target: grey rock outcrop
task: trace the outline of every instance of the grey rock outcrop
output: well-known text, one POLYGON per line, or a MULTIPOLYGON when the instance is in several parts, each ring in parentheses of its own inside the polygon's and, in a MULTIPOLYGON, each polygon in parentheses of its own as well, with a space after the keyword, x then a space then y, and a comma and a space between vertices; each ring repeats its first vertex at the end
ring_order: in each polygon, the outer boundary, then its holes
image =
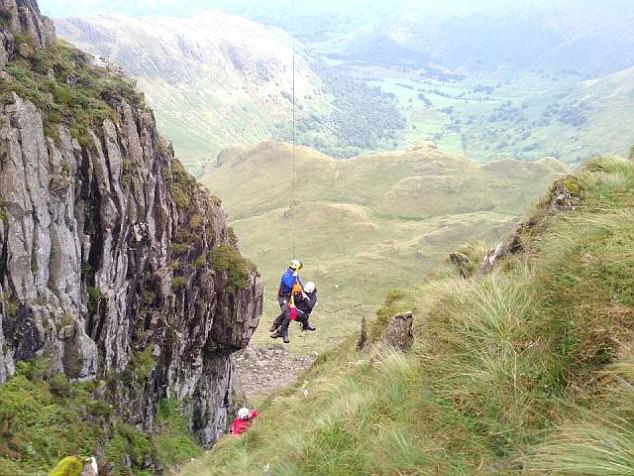
POLYGON ((246 397, 267 394, 277 389, 290 385, 297 380, 298 376, 314 363, 317 356, 316 352, 306 356, 292 354, 280 344, 276 344, 267 349, 248 347, 234 356, 235 366, 240 375, 241 389, 246 397))
POLYGON ((383 343, 398 350, 405 351, 410 349, 413 343, 414 338, 413 331, 413 316, 412 312, 408 312, 395 315, 391 320, 390 320, 384 333, 383 343))
POLYGON ((365 316, 362 316, 361 327, 359 335, 357 342, 356 349, 358 351, 365 351, 368 346, 369 342, 368 338, 367 323, 365 316))
POLYGON ((19 53, 24 56, 28 56, 41 48, 49 46, 55 43, 56 39, 54 26, 52 20, 41 16, 36 0, 0 0, 0 25, 2 29, 0 37, 3 47, 0 53, 0 66, 4 66, 9 61, 13 60, 14 48, 14 42, 16 35, 21 35, 22 42, 18 45, 19 53))
MULTIPOLYGON (((493 270, 500 261, 514 255, 521 253, 524 249, 522 242, 522 233, 527 229, 525 225, 521 225, 511 236, 498 244, 495 249, 492 250, 488 253, 480 264, 479 269, 480 274, 487 274, 493 270)), ((529 226, 532 226, 529 221, 529 226)))
POLYGON ((549 207, 549 212, 551 215, 563 212, 569 212, 574 211, 580 202, 579 191, 579 185, 576 179, 572 177, 567 177, 556 182, 550 194, 551 199, 549 207))
MULTIPOLYGON (((234 266, 243 266, 244 280, 236 286, 228 270, 214 263, 215 252, 236 247, 235 238, 226 225, 226 215, 175 161, 172 150, 158 135, 153 114, 142 105, 134 105, 121 98, 109 100, 113 115, 89 129, 86 143, 80 144, 66 125, 55 125, 55 139, 47 136, 42 112, 31 102, 14 94, 0 109, 0 384, 13 374, 18 360, 46 359, 49 374, 62 372, 74 381, 98 379, 107 382, 101 393, 128 422, 151 432, 158 402, 163 398, 180 399, 192 430, 203 445, 211 446, 224 431, 231 398, 232 376, 231 354, 247 345, 262 311, 262 287, 259 275, 236 256, 234 266)), ((0 34, 6 39, 22 33, 32 38, 34 49, 48 46, 55 38, 47 20, 41 18, 35 0, 0 0, 0 11, 8 24, 0 34)), ((13 41, 5 42, 0 57, 9 61, 13 56, 13 41)))
POLYGON ((450 255, 450 261, 453 266, 458 270, 461 276, 465 279, 469 277, 473 274, 471 267, 471 263, 469 257, 462 253, 458 252, 451 252, 450 255))

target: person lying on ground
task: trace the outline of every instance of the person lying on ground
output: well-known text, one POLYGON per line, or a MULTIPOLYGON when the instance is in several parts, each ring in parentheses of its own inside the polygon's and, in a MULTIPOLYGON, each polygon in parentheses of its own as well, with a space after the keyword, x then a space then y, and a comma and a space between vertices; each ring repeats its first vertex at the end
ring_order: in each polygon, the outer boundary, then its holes
POLYGON ((255 409, 250 410, 245 407, 239 409, 237 416, 233 421, 231 427, 231 432, 233 436, 238 437, 242 434, 248 429, 259 414, 255 409))

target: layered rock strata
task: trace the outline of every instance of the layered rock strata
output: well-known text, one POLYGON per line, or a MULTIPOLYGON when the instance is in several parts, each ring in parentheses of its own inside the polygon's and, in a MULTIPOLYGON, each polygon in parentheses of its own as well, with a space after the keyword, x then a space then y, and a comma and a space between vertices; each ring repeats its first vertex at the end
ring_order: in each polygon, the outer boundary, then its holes
MULTIPOLYGON (((153 113, 141 103, 108 96, 109 117, 92 121, 80 137, 64 120, 53 123, 36 103, 11 91, 21 85, 2 70, 3 101, 0 105, 0 384, 14 373, 18 361, 44 359, 49 376, 60 371, 74 381, 95 380, 102 382, 96 396, 108 400, 127 421, 151 432, 158 402, 164 397, 180 400, 192 430, 203 445, 209 446, 224 432, 231 397, 232 353, 246 346, 260 319, 263 290, 256 270, 237 252, 237 242, 216 199, 209 196, 182 168, 169 145, 159 137, 153 113)), ((49 21, 41 17, 35 0, 0 0, 1 38, 0 65, 9 66, 16 56, 27 58, 54 44, 55 36, 49 21)), ((63 80, 65 86, 81 87, 70 76, 63 80)), ((59 79, 52 68, 49 73, 52 88, 59 79)))

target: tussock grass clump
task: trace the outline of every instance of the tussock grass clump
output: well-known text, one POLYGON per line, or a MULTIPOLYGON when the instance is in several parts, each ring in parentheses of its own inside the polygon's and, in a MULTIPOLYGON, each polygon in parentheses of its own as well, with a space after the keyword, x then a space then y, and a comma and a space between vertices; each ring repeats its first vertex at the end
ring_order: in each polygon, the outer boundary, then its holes
MULTIPOLYGON (((583 423, 565 425, 554 435, 548 438, 547 442, 537 447, 532 455, 526 459, 526 472, 538 472, 550 474, 583 475, 611 475, 618 476, 634 474, 634 426, 631 420, 608 418, 600 414, 590 414, 583 423)), ((630 399, 629 404, 634 404, 630 399)))
POLYGON ((510 474, 527 473, 596 475, 603 474, 632 474, 634 466, 634 402, 631 389, 634 384, 634 294, 634 163, 611 158, 593 161, 575 175, 582 201, 575 210, 555 215, 540 213, 540 229, 527 240, 527 252, 509 259, 490 274, 465 280, 448 270, 413 289, 392 292, 378 318, 373 337, 378 337, 390 315, 405 306, 414 310, 418 324, 415 345, 410 353, 354 352, 352 339, 306 372, 308 394, 295 387, 268 399, 262 406, 263 414, 244 439, 224 439, 208 457, 189 467, 181 474, 283 474, 316 475, 341 474, 510 474))

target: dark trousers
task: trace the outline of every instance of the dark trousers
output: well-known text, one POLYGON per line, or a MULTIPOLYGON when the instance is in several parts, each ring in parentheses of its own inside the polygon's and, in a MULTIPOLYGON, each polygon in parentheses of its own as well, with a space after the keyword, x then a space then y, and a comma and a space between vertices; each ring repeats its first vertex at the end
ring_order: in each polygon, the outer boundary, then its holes
POLYGON ((278 334, 282 336, 288 336, 288 327, 290 320, 290 310, 288 306, 289 297, 279 296, 278 299, 278 303, 280 307, 281 313, 273 320, 272 328, 277 329, 278 334))
MULTIPOLYGON (((278 318, 281 316, 278 333, 282 336, 288 337, 288 330, 291 320, 291 310, 287 307, 281 314, 278 318)), ((308 322, 308 316, 300 310, 296 308, 297 314, 296 321, 301 323, 303 329, 306 329, 308 322)))
MULTIPOLYGON (((277 330, 278 335, 288 337, 288 330, 291 320, 291 311, 288 305, 284 305, 284 306, 280 314, 276 318, 273 323, 273 325, 277 330)), ((302 329, 307 329, 309 322, 309 314, 305 313, 299 309, 297 309, 297 314, 296 321, 302 325, 302 329)))
MULTIPOLYGON (((280 336, 288 337, 288 329, 291 319, 291 312, 288 304, 289 298, 283 297, 278 297, 278 303, 280 306, 281 311, 280 313, 273 322, 272 328, 275 328, 280 336)), ((302 329, 306 330, 309 325, 310 312, 305 312, 297 308, 297 316, 296 320, 302 325, 302 329)))

